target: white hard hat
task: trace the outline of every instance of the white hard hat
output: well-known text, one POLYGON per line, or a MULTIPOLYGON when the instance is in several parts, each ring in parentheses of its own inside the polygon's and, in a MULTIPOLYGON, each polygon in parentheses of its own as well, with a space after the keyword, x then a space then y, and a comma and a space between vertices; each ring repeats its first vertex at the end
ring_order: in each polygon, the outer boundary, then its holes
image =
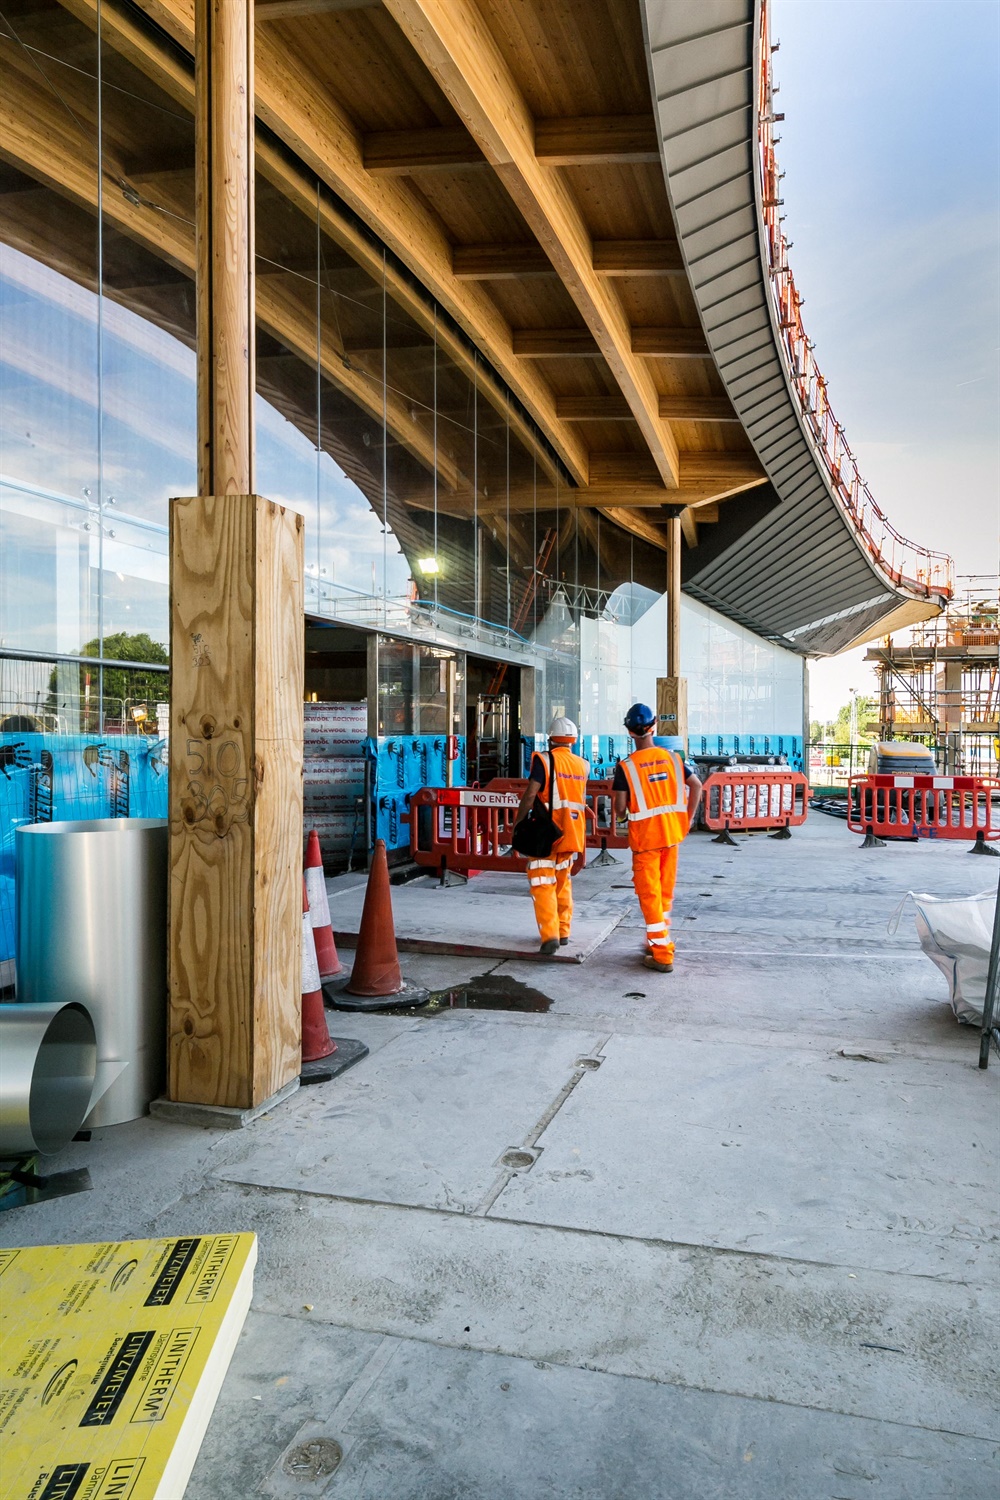
POLYGON ((577 726, 572 720, 565 716, 556 716, 549 725, 548 738, 571 738, 574 742, 578 736, 577 726))

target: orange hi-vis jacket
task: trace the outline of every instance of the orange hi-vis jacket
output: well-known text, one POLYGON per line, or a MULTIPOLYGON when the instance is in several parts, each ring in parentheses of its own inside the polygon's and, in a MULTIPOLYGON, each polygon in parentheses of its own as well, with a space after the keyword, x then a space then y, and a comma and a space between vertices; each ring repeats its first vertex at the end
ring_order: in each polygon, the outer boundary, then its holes
POLYGON ((688 831, 687 792, 683 760, 676 752, 654 746, 636 751, 620 762, 628 784, 629 846, 635 852, 671 847, 682 842, 688 831))
POLYGON ((555 784, 551 794, 551 811, 553 819, 560 831, 560 837, 553 847, 552 854, 582 851, 586 845, 586 791, 590 770, 590 764, 566 747, 558 746, 547 752, 535 752, 535 758, 541 765, 545 778, 538 795, 540 802, 550 806, 549 765, 552 756, 555 772, 555 784))

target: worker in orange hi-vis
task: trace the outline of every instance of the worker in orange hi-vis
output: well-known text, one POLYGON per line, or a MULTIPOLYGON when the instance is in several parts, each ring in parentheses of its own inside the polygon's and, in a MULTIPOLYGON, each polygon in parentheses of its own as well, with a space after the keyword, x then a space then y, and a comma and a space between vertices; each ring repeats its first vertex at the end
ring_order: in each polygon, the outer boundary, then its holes
POLYGON ((581 851, 586 848, 586 789, 590 771, 589 763, 572 750, 578 738, 577 724, 563 716, 556 716, 549 727, 549 754, 533 752, 528 782, 515 816, 515 826, 525 818, 537 797, 549 810, 560 833, 548 856, 529 860, 527 872, 541 942, 539 951, 550 956, 569 942, 573 908, 571 886, 571 869, 581 851))
POLYGON ((623 722, 637 745, 633 753, 618 763, 612 785, 614 808, 617 819, 628 813, 629 844, 632 852, 633 884, 646 922, 646 967, 660 973, 673 972, 674 945, 670 935, 670 917, 677 872, 678 847, 686 835, 700 801, 702 786, 694 767, 683 759, 681 740, 676 740, 677 749, 654 745, 655 714, 646 704, 636 703, 629 710, 623 722))

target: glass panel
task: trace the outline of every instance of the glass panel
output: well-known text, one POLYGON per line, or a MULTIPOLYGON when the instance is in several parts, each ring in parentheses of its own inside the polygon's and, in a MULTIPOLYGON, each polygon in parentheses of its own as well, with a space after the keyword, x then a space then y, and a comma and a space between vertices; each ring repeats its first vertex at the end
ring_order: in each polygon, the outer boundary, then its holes
POLYGON ((377 705, 377 731, 379 735, 408 735, 416 732, 414 727, 415 687, 415 648, 409 643, 390 637, 378 636, 377 705))
MULTIPOLYGON (((0 265, 0 544, 5 563, 0 588, 0 636, 6 645, 76 654, 97 632, 97 605, 92 574, 98 542, 100 515, 98 392, 99 305, 97 296, 99 257, 96 215, 98 192, 96 40, 91 31, 59 8, 0 19, 0 66, 5 100, 26 125, 23 138, 6 143, 0 174, 4 210, 0 265)), ((80 709, 67 677, 68 728, 76 727, 80 709)))

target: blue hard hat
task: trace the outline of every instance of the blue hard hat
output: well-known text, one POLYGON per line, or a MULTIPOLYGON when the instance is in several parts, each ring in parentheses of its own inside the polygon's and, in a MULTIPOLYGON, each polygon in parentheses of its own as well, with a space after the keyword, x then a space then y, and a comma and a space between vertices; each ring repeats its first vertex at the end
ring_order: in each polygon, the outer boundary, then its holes
POLYGON ((641 703, 634 703, 624 717, 624 725, 631 732, 647 732, 656 725, 656 714, 648 705, 641 703))

